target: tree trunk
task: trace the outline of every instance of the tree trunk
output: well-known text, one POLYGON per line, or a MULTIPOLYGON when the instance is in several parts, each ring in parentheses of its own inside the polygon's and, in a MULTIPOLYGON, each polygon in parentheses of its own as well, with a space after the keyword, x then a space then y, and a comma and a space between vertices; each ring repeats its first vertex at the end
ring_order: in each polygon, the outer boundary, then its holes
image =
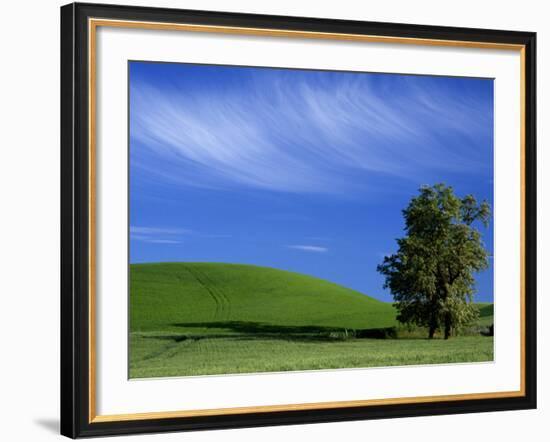
POLYGON ((429 329, 429 339, 433 339, 435 331, 435 327, 434 326, 430 326, 429 329))
POLYGON ((444 339, 448 339, 451 335, 452 327, 450 314, 446 314, 445 319, 444 335, 444 339))

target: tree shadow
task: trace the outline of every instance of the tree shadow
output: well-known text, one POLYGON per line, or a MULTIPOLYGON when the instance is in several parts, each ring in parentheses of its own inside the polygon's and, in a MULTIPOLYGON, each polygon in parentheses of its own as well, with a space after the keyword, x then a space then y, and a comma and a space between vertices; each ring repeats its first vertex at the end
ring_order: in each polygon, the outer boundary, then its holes
POLYGON ((276 339, 291 341, 339 341, 357 338, 388 339, 397 337, 395 327, 362 329, 349 329, 338 327, 316 326, 281 325, 250 321, 215 321, 213 322, 191 322, 170 324, 174 326, 188 329, 196 328, 222 330, 230 330, 231 334, 224 333, 186 334, 156 337, 162 339, 168 339, 180 342, 187 340, 230 338, 237 340, 276 339))

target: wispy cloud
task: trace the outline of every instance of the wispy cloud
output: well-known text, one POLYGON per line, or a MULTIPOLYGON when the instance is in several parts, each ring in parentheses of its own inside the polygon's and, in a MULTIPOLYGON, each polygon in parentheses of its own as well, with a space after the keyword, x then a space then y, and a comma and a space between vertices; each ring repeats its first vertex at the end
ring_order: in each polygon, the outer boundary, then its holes
POLYGON ((189 229, 173 228, 148 227, 138 226, 130 226, 130 233, 137 235, 173 235, 190 234, 195 231, 189 229))
POLYGON ((144 242, 162 244, 179 244, 183 241, 179 239, 184 236, 190 236, 202 238, 221 239, 226 238, 230 238, 233 236, 226 234, 204 233, 189 229, 182 228, 168 227, 133 226, 130 226, 130 235, 131 239, 144 242))
MULTIPOLYGON (((369 187, 368 174, 408 180, 431 171, 475 172, 487 166, 479 145, 492 140, 492 102, 481 96, 462 79, 461 87, 448 88, 448 83, 436 79, 400 76, 360 75, 260 69, 250 69, 237 82, 223 81, 238 69, 225 67, 215 72, 223 87, 197 87, 200 83, 172 83, 140 78, 131 81, 131 159, 136 169, 161 179, 179 182, 184 185, 212 188, 224 188, 234 186, 290 192, 344 194, 369 187)), ((173 69, 192 69, 196 80, 200 67, 187 66, 173 69)))
POLYGON ((322 253, 328 252, 328 248, 319 246, 309 245, 287 245, 288 248, 293 249, 309 252, 322 253))
POLYGON ((161 244, 180 244, 181 242, 181 241, 166 239, 151 239, 149 238, 144 240, 145 242, 161 244))
POLYGON ((192 234, 195 232, 189 229, 159 227, 137 226, 130 226, 130 238, 133 240, 155 244, 180 244, 181 242, 179 236, 192 234))

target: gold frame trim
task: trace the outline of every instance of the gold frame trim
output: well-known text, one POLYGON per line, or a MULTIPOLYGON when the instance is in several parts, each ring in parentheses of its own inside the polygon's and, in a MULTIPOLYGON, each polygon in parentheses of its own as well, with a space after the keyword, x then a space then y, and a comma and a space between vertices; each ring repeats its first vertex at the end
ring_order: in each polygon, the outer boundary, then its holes
POLYGON ((88 23, 88 43, 89 55, 88 59, 89 139, 89 168, 88 172, 89 188, 89 285, 89 365, 88 369, 89 381, 89 404, 88 422, 93 423, 224 415, 234 415, 251 413, 325 409, 451 401, 522 397, 526 394, 525 349, 526 330, 525 323, 525 201, 526 187, 525 166, 526 132, 525 110, 526 106, 525 55, 525 45, 466 41, 333 33, 272 29, 155 22, 89 18, 88 23), (104 415, 96 415, 96 286, 95 282, 96 270, 96 89, 96 31, 99 26, 108 27, 226 34, 351 41, 377 43, 488 49, 519 51, 520 57, 520 236, 520 390, 514 391, 462 394, 328 402, 192 410, 104 415))

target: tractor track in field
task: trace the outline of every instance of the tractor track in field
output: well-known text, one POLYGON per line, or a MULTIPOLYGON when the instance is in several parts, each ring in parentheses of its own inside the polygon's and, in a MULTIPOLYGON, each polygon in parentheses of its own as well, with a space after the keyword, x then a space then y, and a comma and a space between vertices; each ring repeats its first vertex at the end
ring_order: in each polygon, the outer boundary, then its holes
POLYGON ((226 319, 230 316, 231 310, 231 301, 224 292, 224 291, 216 287, 214 282, 205 274, 201 271, 195 268, 194 269, 188 268, 186 269, 191 276, 195 279, 214 301, 215 305, 214 319, 226 319))

